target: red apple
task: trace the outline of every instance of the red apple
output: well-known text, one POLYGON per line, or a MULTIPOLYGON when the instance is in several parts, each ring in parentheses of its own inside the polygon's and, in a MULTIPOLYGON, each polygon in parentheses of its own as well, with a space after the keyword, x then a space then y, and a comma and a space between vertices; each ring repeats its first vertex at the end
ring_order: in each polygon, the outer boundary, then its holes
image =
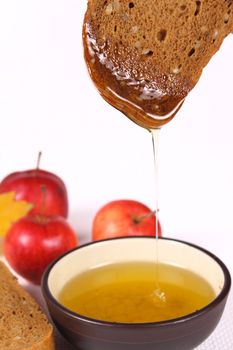
MULTIPOLYGON (((94 219, 93 223, 92 232, 92 236, 93 240, 99 240, 116 237, 125 236, 155 236, 156 228, 156 218, 154 213, 148 207, 141 203, 133 200, 117 200, 111 202, 107 204, 98 211, 94 219)), ((158 235, 161 236, 161 227, 158 221, 158 235)))
POLYGON ((6 235, 4 243, 4 254, 11 267, 20 275, 26 279, 36 284, 40 283, 42 275, 46 267, 57 257, 76 246, 78 242, 76 234, 64 218, 60 217, 47 217, 34 215, 32 216, 25 217, 13 224, 13 225, 6 235))
POLYGON ((30 212, 30 214, 42 214, 48 216, 58 215, 59 216, 67 217, 68 213, 68 200, 67 191, 64 182, 56 175, 52 173, 37 168, 33 170, 22 171, 13 173, 4 178, 0 184, 0 193, 4 193, 14 191, 16 195, 16 200, 24 200, 33 204, 34 204, 34 208, 30 212), (43 186, 46 190, 45 198, 41 189, 43 186))

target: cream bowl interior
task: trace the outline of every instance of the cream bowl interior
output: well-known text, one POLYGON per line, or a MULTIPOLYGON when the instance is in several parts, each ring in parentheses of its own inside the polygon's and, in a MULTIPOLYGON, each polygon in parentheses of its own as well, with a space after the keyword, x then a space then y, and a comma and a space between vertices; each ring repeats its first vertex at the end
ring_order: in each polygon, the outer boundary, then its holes
MULTIPOLYGON (((78 274, 95 267, 108 264, 137 261, 148 262, 156 262, 156 243, 155 239, 145 238, 131 237, 127 238, 109 240, 93 243, 74 250, 61 258, 54 264, 49 273, 48 280, 48 286, 51 294, 57 300, 64 285, 78 274)), ((223 270, 218 259, 201 249, 184 242, 166 239, 159 239, 158 244, 159 262, 178 266, 191 271, 204 278, 211 285, 217 296, 219 295, 223 288, 225 280, 223 270)))

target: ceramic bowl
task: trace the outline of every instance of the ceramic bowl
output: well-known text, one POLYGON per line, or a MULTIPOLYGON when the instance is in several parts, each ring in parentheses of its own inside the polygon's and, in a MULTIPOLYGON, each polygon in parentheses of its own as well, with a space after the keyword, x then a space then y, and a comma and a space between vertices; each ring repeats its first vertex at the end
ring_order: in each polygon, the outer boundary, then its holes
POLYGON ((176 265, 196 273, 209 282, 216 294, 215 300, 202 309, 183 317, 167 321, 139 324, 133 324, 106 322, 86 317, 69 310, 59 303, 58 298, 60 292, 65 284, 78 274, 90 269, 99 265, 134 261, 155 262, 155 238, 145 237, 127 237, 90 243, 79 247, 67 253, 52 263, 43 275, 42 290, 51 316, 58 329, 65 338, 80 350, 186 350, 193 349, 205 340, 214 330, 222 315, 230 288, 231 278, 228 270, 222 261, 206 250, 189 243, 172 239, 160 238, 158 242, 159 262, 176 265))

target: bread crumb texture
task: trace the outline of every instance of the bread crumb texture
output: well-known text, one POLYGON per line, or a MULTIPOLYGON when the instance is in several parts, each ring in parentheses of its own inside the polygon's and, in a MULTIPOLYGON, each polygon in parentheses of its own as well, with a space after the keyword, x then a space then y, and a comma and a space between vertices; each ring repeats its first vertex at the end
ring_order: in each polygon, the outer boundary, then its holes
POLYGON ((0 262, 0 349, 3 350, 35 350, 47 350, 54 349, 52 334, 52 327, 38 305, 34 300, 18 283, 16 279, 9 271, 4 264, 0 262))
MULTIPOLYGON (((104 48, 103 55, 115 66, 130 70, 137 76, 137 69, 147 80, 153 80, 154 74, 158 77, 158 71, 171 77, 181 78, 180 87, 184 86, 183 77, 193 86, 198 80, 203 69, 220 46, 223 40, 233 29, 233 0, 146 0, 135 0, 131 1, 121 0, 89 0, 86 18, 90 31, 97 42, 98 49, 104 48)), ((190 86, 185 86, 186 93, 190 86)))

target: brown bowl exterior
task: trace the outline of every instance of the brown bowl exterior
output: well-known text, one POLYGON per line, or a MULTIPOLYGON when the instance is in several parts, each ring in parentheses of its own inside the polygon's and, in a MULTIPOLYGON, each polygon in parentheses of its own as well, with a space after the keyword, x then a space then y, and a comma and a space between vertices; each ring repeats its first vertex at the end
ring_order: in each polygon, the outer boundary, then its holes
MULTIPOLYGON (((50 292, 48 285, 48 277, 51 270, 59 259, 52 263, 45 273, 43 278, 42 289, 49 311, 54 322, 59 331, 68 341, 81 350, 189 350, 193 349, 203 342, 214 330, 218 323, 224 310, 231 284, 231 278, 229 272, 224 264, 219 259, 209 252, 192 244, 186 242, 175 240, 172 241, 183 243, 198 249, 204 252, 214 259, 221 267, 224 273, 225 281, 222 291, 216 299, 210 304, 204 308, 194 313, 175 320, 166 321, 154 323, 134 324, 126 324, 98 321, 77 314, 67 309, 57 302, 50 292)), ((87 245, 76 248, 77 249, 83 249, 87 245)), ((89 244, 99 244, 95 242, 89 244)))

